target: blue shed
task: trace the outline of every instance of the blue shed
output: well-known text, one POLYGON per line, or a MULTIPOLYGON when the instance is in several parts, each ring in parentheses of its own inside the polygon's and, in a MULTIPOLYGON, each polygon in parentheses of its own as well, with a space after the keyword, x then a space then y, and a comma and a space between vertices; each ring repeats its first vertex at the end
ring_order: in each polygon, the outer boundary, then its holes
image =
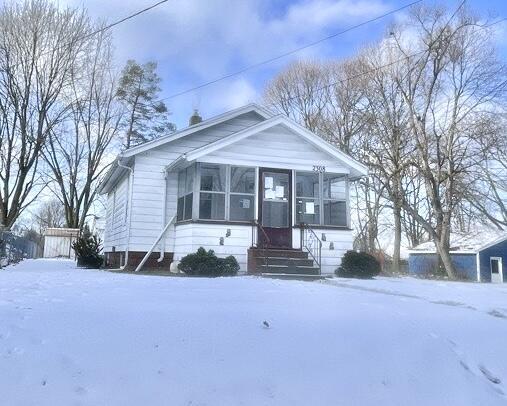
MULTIPOLYGON (((489 232, 482 232, 471 235, 463 235, 455 234, 451 235, 451 248, 450 252, 452 260, 459 278, 472 281, 500 283, 507 282, 507 271, 503 272, 503 263, 507 263, 507 233, 489 232)), ((432 241, 421 244, 409 251, 409 273, 416 275, 429 275, 435 272, 438 267, 438 256, 434 247, 434 243, 432 241)))

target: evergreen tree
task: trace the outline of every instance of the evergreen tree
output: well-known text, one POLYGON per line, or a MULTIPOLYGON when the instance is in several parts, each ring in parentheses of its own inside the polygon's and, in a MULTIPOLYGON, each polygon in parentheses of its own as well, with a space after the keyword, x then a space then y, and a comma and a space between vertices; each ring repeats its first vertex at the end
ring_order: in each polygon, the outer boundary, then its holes
POLYGON ((92 233, 87 225, 85 225, 80 236, 72 245, 73 248, 77 256, 79 266, 98 268, 103 264, 103 258, 101 254, 102 247, 101 246, 101 240, 97 236, 92 233))
POLYGON ((157 64, 154 62, 148 62, 142 65, 133 60, 129 60, 122 72, 117 93, 117 95, 124 105, 126 110, 125 118, 123 123, 126 130, 126 137, 125 144, 126 148, 138 145, 156 138, 164 134, 175 130, 175 125, 169 121, 169 117, 170 113, 165 104, 159 97, 161 79, 156 72, 157 64))

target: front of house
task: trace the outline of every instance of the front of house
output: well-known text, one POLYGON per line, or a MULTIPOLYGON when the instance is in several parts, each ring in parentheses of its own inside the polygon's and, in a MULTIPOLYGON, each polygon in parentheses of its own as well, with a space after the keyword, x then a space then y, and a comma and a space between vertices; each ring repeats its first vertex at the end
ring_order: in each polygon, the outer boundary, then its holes
POLYGON ((251 104, 208 120, 196 123, 183 130, 130 149, 120 155, 101 185, 100 192, 108 197, 104 249, 107 265, 113 267, 135 267, 147 255, 146 267, 166 267, 201 247, 214 250, 218 256, 233 255, 238 260, 242 272, 259 272, 271 257, 273 267, 289 271, 288 262, 295 266, 300 273, 317 268, 323 273, 332 273, 339 264, 343 253, 352 248, 353 237, 350 225, 349 182, 367 174, 366 168, 338 149, 284 116, 274 115, 258 105, 251 104))

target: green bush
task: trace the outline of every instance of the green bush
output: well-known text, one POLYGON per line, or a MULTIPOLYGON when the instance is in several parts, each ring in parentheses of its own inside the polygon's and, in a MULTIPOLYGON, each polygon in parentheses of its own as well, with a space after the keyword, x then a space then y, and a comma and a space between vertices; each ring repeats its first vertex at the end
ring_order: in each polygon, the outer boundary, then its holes
POLYGON ((103 256, 100 255, 101 249, 101 240, 97 236, 92 234, 87 226, 85 226, 79 238, 73 243, 72 247, 76 253, 78 266, 93 268, 101 268, 103 261, 103 256))
POLYGON ((202 246, 195 253, 187 255, 182 259, 178 265, 178 269, 188 275, 195 276, 206 276, 210 277, 227 276, 231 276, 236 275, 240 267, 235 257, 231 256, 224 258, 218 258, 215 254, 213 250, 206 251, 202 246))
POLYGON ((365 252, 347 251, 343 257, 340 267, 336 269, 335 274, 340 277, 370 279, 380 274, 381 268, 379 261, 373 256, 365 252))

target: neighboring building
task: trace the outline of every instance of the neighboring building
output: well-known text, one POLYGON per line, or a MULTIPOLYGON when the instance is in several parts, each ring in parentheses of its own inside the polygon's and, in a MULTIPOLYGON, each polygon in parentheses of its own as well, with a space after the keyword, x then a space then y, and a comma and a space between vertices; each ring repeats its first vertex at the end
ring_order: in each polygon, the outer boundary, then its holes
POLYGON ((235 255, 243 272, 284 272, 313 273, 320 267, 324 273, 332 273, 339 264, 344 251, 352 249, 353 236, 350 226, 349 181, 364 176, 368 169, 331 144, 284 116, 272 114, 258 105, 252 104, 204 121, 195 113, 188 128, 129 149, 118 156, 100 187, 100 194, 108 194, 104 246, 107 266, 135 267, 154 245, 154 250, 145 265, 164 267, 201 247, 212 249, 220 256, 235 255), (309 224, 301 234, 299 223, 309 224), (318 253, 319 239, 323 249, 318 253))
MULTIPOLYGON (((507 261, 507 233, 484 232, 464 236, 456 234, 451 235, 451 247, 450 252, 452 260, 459 278, 472 281, 500 283, 507 282, 507 273, 503 269, 503 263, 507 261)), ((433 242, 426 242, 409 251, 409 272, 416 275, 426 275, 434 273, 438 266, 438 257, 433 242)))
POLYGON ((53 258, 60 257, 75 258, 74 250, 72 249, 72 245, 79 236, 79 229, 67 228, 47 228, 44 233, 44 258, 53 258))

